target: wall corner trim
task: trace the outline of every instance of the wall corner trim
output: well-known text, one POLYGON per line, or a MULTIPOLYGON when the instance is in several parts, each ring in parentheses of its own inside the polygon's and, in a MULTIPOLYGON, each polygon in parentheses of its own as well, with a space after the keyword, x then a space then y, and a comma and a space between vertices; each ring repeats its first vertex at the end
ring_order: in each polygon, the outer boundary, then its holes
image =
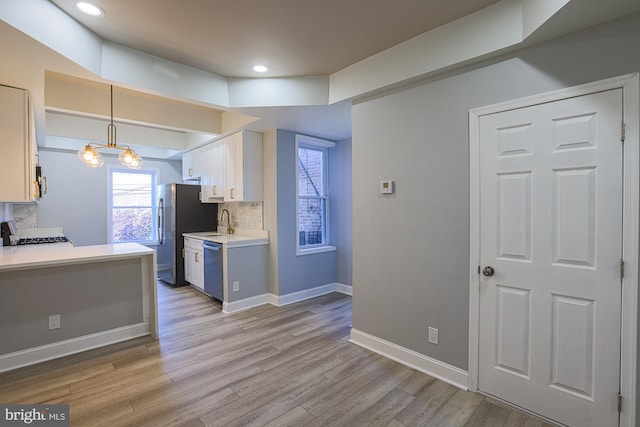
POLYGON ((336 283, 336 292, 351 296, 353 295, 353 290, 351 285, 342 284, 340 283, 336 283))
POLYGON ((468 372, 461 369, 395 344, 353 328, 352 327, 350 342, 379 354, 385 357, 432 376, 436 378, 466 391, 468 382, 468 372))

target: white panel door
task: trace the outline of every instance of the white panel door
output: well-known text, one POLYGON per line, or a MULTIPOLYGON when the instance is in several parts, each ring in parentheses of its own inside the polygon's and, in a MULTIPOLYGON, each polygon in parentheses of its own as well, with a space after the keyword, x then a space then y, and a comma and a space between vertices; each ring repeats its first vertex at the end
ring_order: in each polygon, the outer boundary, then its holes
POLYGON ((621 289, 620 264, 622 253, 622 90, 613 90, 484 116, 480 120, 480 257, 482 269, 494 268, 480 274, 479 385, 480 390, 564 424, 574 426, 614 426, 618 424, 617 395, 619 390, 621 289))

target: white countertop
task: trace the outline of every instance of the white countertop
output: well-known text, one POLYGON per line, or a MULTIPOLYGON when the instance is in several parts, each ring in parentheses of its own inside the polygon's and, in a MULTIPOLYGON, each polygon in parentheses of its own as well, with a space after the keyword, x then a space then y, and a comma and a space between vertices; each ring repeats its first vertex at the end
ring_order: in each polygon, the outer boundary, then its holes
POLYGON ((136 243, 111 244, 88 246, 81 246, 75 247, 68 243, 51 243, 49 244, 41 244, 0 247, 0 272, 19 269, 36 268, 59 265, 111 260, 135 257, 152 254, 156 251, 136 243))
POLYGON ((269 244, 268 231, 260 230, 238 230, 233 234, 227 234, 223 232, 214 231, 206 232, 183 233, 183 237, 191 238, 206 241, 210 241, 220 243, 230 248, 235 247, 253 246, 260 245, 264 245, 269 244))

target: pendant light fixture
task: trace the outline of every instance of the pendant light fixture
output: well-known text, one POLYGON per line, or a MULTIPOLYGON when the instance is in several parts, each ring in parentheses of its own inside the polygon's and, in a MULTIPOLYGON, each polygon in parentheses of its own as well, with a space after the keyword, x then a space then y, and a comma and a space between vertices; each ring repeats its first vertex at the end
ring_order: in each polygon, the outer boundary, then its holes
POLYGON ((143 159, 132 149, 128 146, 124 145, 117 146, 116 127, 113 118, 113 85, 111 85, 111 101, 110 122, 107 128, 107 145, 101 144, 95 142, 91 142, 78 151, 78 158, 87 165, 95 168, 100 167, 104 164, 104 160, 98 149, 114 149, 122 151, 118 157, 121 164, 129 168, 136 169, 140 168, 143 163, 143 159))

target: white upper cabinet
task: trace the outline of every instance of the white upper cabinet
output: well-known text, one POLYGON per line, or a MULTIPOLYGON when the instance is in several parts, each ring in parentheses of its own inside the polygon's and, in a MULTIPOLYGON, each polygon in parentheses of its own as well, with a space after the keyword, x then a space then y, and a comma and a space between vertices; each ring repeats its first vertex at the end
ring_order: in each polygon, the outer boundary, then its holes
POLYGON ((36 192, 35 177, 35 148, 34 127, 29 105, 29 98, 27 90, 0 85, 0 152, 5 160, 0 170, 0 201, 7 202, 28 202, 36 200, 39 196, 36 192))
POLYGON ((201 199, 202 202, 216 203, 222 201, 224 197, 224 144, 220 141, 208 145, 204 147, 203 159, 205 164, 203 168, 203 175, 201 181, 201 190, 202 194, 201 199))
MULTIPOLYGON (((201 202, 206 203, 215 203, 233 201, 263 201, 262 133, 247 131, 242 131, 205 146, 192 152, 195 156, 192 161, 194 165, 197 158, 203 159, 201 178, 201 202)), ((183 169, 185 164, 183 156, 183 169)))
POLYGON ((209 155, 208 153, 210 145, 206 145, 197 149, 182 154, 182 165, 183 179, 184 181, 195 180, 199 180, 201 184, 205 181, 209 168, 209 155))
POLYGON ((262 134, 250 131, 242 131, 228 137, 223 140, 225 149, 224 156, 224 201, 263 201, 263 193, 262 140, 262 134))
POLYGON ((191 152, 186 152, 182 154, 182 176, 183 180, 188 180, 192 179, 196 177, 194 174, 193 164, 194 152, 190 151, 191 152))

